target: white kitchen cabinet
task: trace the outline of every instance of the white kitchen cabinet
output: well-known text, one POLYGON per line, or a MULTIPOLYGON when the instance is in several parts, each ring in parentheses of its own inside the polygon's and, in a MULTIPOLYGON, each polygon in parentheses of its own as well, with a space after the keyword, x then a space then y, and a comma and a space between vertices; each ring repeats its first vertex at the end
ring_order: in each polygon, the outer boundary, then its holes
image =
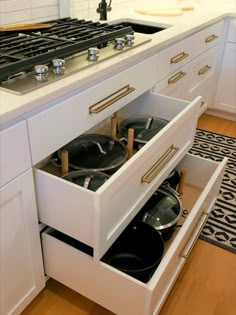
POLYGON ((31 163, 29 143, 28 138, 27 126, 25 121, 24 121, 4 129, 0 130, 0 181, 0 187, 1 187, 15 178, 31 167, 31 163))
POLYGON ((200 116, 207 108, 207 106, 213 102, 213 91, 214 83, 216 79, 216 66, 218 54, 217 51, 217 47, 214 47, 210 49, 181 68, 176 72, 172 74, 153 87, 153 92, 181 99, 190 101, 194 100, 198 96, 202 96, 202 100, 200 112, 200 116))
POLYGON ((216 94, 214 105, 213 109, 217 109, 223 111, 236 115, 236 19, 232 18, 228 20, 228 29, 226 37, 226 41, 224 47, 223 55, 222 60, 219 71, 219 78, 217 83, 216 94))
POLYGON ((7 184, 0 189, 0 280, 0 315, 19 314, 33 299, 42 289, 45 284, 40 241, 37 216, 34 186, 32 170, 29 170, 7 184))
POLYGON ((226 111, 230 113, 236 114, 236 43, 227 42, 225 46, 223 58, 217 86, 216 96, 214 108, 226 111))
MULTIPOLYGON (((226 160, 219 164, 186 154, 192 144, 201 101, 200 97, 191 103, 173 98, 157 95, 148 91, 118 110, 118 117, 122 119, 139 114, 161 117, 169 121, 167 125, 135 154, 95 192, 90 191, 67 181, 50 171, 46 164, 51 157, 45 159, 35 166, 35 179, 40 221, 48 225, 48 229, 42 233, 42 243, 46 274, 119 315, 149 315, 158 313, 185 263, 193 245, 214 203, 221 182, 226 160), (179 231, 172 240, 159 266, 148 283, 144 283, 125 274, 101 261, 102 257, 168 175, 175 166, 180 172, 183 168, 187 171, 186 186, 194 186, 199 192, 188 217, 179 231), (73 247, 68 240, 72 240, 72 244, 79 244, 80 249, 73 247)), ((98 124, 99 129, 109 120, 111 116, 107 114, 103 121, 98 124)), ((71 126, 65 126, 65 131, 71 126)))

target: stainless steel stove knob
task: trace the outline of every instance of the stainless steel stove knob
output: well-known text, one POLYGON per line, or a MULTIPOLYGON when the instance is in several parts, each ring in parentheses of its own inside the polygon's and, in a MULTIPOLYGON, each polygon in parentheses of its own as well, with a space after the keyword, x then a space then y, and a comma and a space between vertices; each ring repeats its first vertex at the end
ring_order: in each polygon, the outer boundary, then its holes
POLYGON ((38 81, 47 81, 48 73, 48 67, 45 65, 36 65, 34 68, 35 77, 37 80, 38 81))
POLYGON ((53 59, 52 62, 53 68, 53 72, 58 75, 60 75, 64 74, 65 70, 65 60, 63 59, 55 58, 57 59, 53 59))
POLYGON ((96 48, 92 47, 88 49, 88 60, 91 61, 97 61, 99 57, 99 49, 95 47, 96 48))
POLYGON ((124 38, 116 38, 115 40, 115 44, 114 48, 118 50, 123 50, 125 46, 125 42, 124 38))
POLYGON ((125 40, 125 42, 126 46, 132 46, 134 43, 135 36, 132 34, 127 34, 125 37, 126 42, 125 40))

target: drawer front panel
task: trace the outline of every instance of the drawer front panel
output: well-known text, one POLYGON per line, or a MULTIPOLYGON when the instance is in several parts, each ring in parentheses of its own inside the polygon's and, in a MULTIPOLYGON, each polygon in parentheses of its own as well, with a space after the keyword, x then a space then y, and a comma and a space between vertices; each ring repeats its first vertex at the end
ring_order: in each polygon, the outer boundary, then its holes
POLYGON ((185 263, 201 229, 207 216, 204 212, 206 206, 211 206, 215 196, 214 186, 217 185, 221 178, 227 159, 219 164, 187 154, 178 166, 179 171, 184 168, 186 171, 186 182, 197 187, 201 187, 202 191, 184 223, 166 252, 160 264, 149 282, 145 284, 101 262, 95 260, 91 257, 55 238, 50 235, 50 230, 43 233, 42 240, 46 274, 101 305, 118 314, 126 315, 135 314, 141 315, 154 314, 160 309, 185 263))
POLYGON ((186 99, 190 101, 194 100, 198 95, 201 95, 202 99, 201 100, 200 111, 199 115, 200 115, 207 110, 207 108, 212 106, 213 104, 213 87, 215 83, 216 79, 215 73, 211 72, 211 74, 202 82, 189 91, 186 96, 186 99))
POLYGON ((153 92, 156 93, 181 99, 185 99, 187 97, 185 97, 187 89, 191 76, 191 68, 188 66, 186 66, 181 68, 176 72, 175 72, 156 85, 157 86, 153 87, 153 92))
POLYGON ((153 70, 153 66, 156 62, 156 55, 141 62, 138 64, 104 81, 85 91, 70 97, 66 101, 62 102, 56 106, 33 117, 28 120, 29 133, 33 164, 37 163, 41 160, 55 151, 110 115, 152 87, 156 82, 156 74, 153 70))
POLYGON ((195 47, 193 52, 193 56, 194 58, 219 43, 222 38, 223 34, 224 21, 220 21, 220 22, 210 26, 202 31, 201 31, 195 35, 195 47))
POLYGON ((97 259, 101 257, 123 230, 163 180, 186 153, 190 149, 195 128, 198 114, 200 98, 191 104, 182 101, 148 93, 147 97, 142 97, 134 101, 135 104, 129 104, 130 109, 135 108, 140 114, 145 112, 153 116, 158 116, 168 120, 171 120, 165 128, 153 138, 115 173, 96 192, 92 192, 86 189, 40 170, 35 170, 35 174, 36 188, 40 221, 93 247, 94 247, 94 254, 97 259), (179 150, 170 150, 170 155, 167 155, 164 160, 160 162, 160 168, 149 184, 142 181, 143 177, 161 157, 172 145, 179 150))
POLYGON ((215 72, 217 57, 217 47, 213 47, 213 48, 209 50, 205 53, 203 54, 191 63, 190 68, 191 66, 192 72, 191 70, 192 75, 190 79, 189 89, 190 93, 192 89, 193 89, 199 84, 211 76, 213 72, 215 72))
POLYGON ((194 37, 190 37, 160 52, 158 59, 157 75, 158 81, 159 81, 163 79, 170 74, 175 72, 185 64, 192 60, 192 48, 194 40, 194 37))
POLYGON ((1 173, 0 180, 0 187, 1 187, 31 167, 31 160, 29 146, 28 136, 26 122, 22 122, 14 126, 0 132, 0 175, 1 173))

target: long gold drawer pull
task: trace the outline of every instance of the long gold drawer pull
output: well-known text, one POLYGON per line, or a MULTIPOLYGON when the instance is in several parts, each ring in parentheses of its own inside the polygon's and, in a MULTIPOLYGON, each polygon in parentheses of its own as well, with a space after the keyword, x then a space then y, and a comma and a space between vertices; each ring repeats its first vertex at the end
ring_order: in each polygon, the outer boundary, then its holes
POLYGON ((186 75, 186 73, 182 71, 179 72, 170 78, 168 80, 168 84, 172 84, 177 82, 178 81, 186 75))
POLYGON ((212 67, 207 65, 205 66, 201 69, 198 71, 198 75, 203 75, 209 71, 212 67))
POLYGON ((213 34, 213 35, 210 36, 205 39, 205 43, 209 43, 217 39, 218 37, 218 36, 213 34))
POLYGON ((164 167, 172 158, 177 152, 179 149, 172 144, 167 150, 152 166, 146 173, 142 176, 141 181, 149 184, 158 174, 164 167))
POLYGON ((122 98, 135 90, 135 88, 131 87, 129 86, 131 85, 126 85, 126 86, 120 89, 102 100, 89 107, 89 111, 90 115, 92 113, 96 114, 102 111, 116 102, 122 98))
POLYGON ((170 64, 177 63, 181 61, 189 56, 189 54, 184 52, 181 52, 181 53, 175 56, 170 59, 170 64))
POLYGON ((190 253, 192 250, 199 237, 199 236, 201 233, 202 229, 204 226, 208 218, 208 216, 207 214, 203 212, 200 219, 199 220, 197 227, 197 232, 192 234, 192 236, 194 239, 189 248, 187 252, 188 253, 184 253, 180 254, 180 257, 186 258, 187 259, 189 257, 190 253))

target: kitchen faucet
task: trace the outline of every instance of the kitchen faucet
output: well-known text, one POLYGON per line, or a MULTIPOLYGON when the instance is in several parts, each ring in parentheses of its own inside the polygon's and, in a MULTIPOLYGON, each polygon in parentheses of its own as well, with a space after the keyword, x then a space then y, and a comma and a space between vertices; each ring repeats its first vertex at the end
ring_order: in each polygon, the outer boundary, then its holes
POLYGON ((100 0, 102 1, 98 4, 97 13, 100 13, 100 20, 107 20, 107 12, 110 11, 111 11, 112 7, 111 9, 111 4, 112 0, 110 0, 109 4, 108 6, 106 0, 100 0))

